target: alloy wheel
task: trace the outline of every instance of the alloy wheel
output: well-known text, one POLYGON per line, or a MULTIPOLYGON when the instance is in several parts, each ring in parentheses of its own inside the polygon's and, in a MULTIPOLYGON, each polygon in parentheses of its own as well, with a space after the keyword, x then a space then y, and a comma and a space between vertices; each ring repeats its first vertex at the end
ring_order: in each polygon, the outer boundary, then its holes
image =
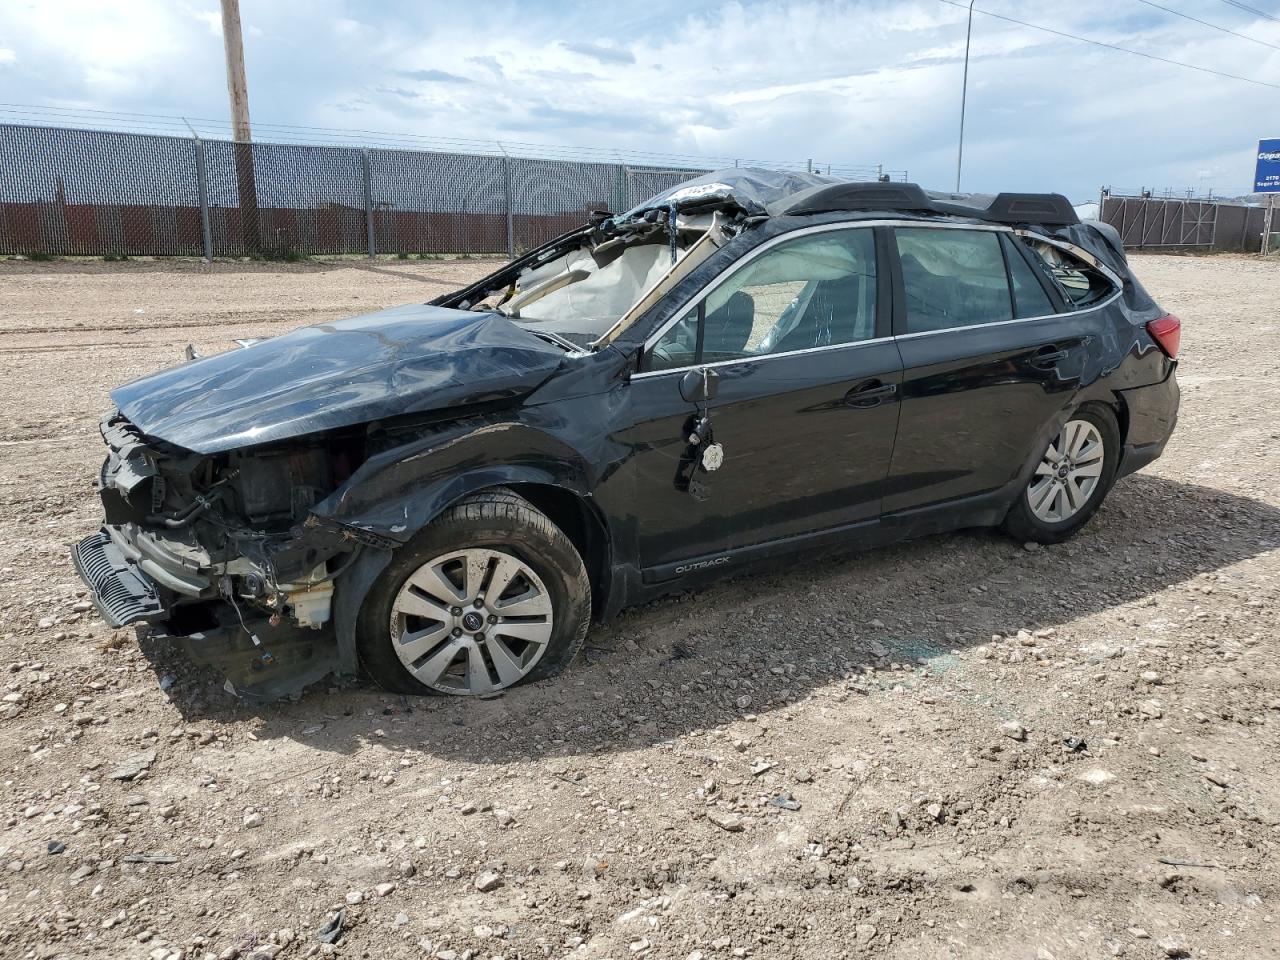
POLYGON ((1105 445, 1098 427, 1088 420, 1070 420, 1048 447, 1026 492, 1030 509, 1037 518, 1046 523, 1058 523, 1068 520, 1082 509, 1095 491, 1102 475, 1105 455, 1105 445))
POLYGON ((508 687, 524 678, 538 663, 550 642, 553 628, 553 603, 545 585, 531 566, 508 552, 489 548, 470 548, 444 554, 420 566, 405 580, 392 605, 390 629, 393 648, 404 667, 423 684, 444 693, 471 695, 491 693, 508 687))

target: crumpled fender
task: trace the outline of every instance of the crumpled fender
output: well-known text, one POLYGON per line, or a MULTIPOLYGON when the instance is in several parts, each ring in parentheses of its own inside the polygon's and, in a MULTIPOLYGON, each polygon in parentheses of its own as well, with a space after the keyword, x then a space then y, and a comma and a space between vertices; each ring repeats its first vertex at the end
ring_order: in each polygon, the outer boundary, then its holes
POLYGON ((475 418, 442 431, 435 432, 369 458, 344 485, 312 510, 318 516, 394 544, 406 542, 451 504, 483 488, 512 483, 536 483, 564 488, 581 497, 588 497, 598 481, 590 460, 562 440, 524 422, 495 415, 488 418, 475 418))
POLYGON ((585 459, 573 448, 542 431, 518 421, 498 419, 477 417, 452 429, 433 433, 370 458, 339 490, 314 508, 313 514, 356 530, 379 548, 366 547, 354 566, 336 585, 334 618, 341 672, 355 672, 358 662, 356 631, 359 611, 370 588, 390 561, 395 546, 405 543, 453 503, 480 490, 505 484, 534 483, 563 488, 587 498, 594 479, 585 459))

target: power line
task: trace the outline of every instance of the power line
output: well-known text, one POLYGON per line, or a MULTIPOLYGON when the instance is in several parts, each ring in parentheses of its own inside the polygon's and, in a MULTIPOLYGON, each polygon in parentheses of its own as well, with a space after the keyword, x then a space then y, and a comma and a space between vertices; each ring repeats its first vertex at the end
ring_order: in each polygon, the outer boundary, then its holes
POLYGON ((1280 51, 1280 46, 1218 25, 1161 5, 1150 0, 1138 0, 1138 2, 1188 20, 1236 37, 1250 41, 1280 51))
POLYGON ((1242 3, 1236 2, 1236 0, 1221 0, 1225 3, 1242 11, 1276 22, 1280 22, 1280 18, 1242 3))
MULTIPOLYGON (((1271 83, 1179 61, 1101 41, 1073 34, 1037 24, 1031 23, 975 7, 973 11, 989 17, 1051 34, 1060 37, 1086 43, 1100 47, 1141 57, 1151 60, 1194 70, 1203 73, 1245 82, 1274 89, 1280 90, 1280 84, 1271 83)), ((939 0, 939 2, 961 9, 967 10, 969 6, 956 0, 939 0)))

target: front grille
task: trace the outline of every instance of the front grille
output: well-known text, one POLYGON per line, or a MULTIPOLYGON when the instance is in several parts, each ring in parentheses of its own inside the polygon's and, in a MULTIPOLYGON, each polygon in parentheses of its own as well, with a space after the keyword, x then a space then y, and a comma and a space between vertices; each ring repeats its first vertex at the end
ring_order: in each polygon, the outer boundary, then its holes
POLYGON ((72 559, 78 573, 92 592, 94 601, 105 620, 113 627, 159 618, 166 612, 153 583, 123 556, 119 549, 105 533, 100 532, 87 537, 72 547, 72 559))

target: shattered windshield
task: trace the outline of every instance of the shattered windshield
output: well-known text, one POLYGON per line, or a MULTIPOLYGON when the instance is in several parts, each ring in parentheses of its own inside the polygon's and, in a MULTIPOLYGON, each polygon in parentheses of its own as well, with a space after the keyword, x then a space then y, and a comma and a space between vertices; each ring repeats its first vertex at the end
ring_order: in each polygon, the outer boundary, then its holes
POLYGON ((626 236, 592 246, 589 242, 541 265, 524 271, 502 297, 488 306, 534 334, 585 349, 608 342, 727 239, 713 215, 678 220, 674 237, 665 225, 638 238, 626 236))

